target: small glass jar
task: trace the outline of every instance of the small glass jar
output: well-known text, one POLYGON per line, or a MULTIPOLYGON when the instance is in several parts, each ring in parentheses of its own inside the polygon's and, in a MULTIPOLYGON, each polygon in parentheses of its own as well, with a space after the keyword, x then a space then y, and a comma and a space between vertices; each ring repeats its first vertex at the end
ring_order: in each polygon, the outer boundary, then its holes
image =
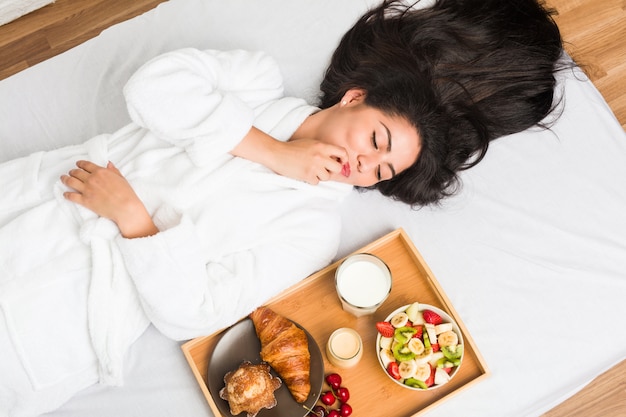
POLYGON ((349 368, 355 366, 361 359, 363 352, 362 340, 359 334, 354 330, 350 328, 339 328, 332 333, 327 343, 326 348, 327 359, 335 366, 343 368, 349 368))

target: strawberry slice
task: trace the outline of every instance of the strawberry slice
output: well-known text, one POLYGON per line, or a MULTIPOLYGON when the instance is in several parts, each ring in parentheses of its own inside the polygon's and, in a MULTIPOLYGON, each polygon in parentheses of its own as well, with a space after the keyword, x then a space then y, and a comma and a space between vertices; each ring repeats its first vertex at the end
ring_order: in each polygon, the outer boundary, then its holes
POLYGON ((439 352, 440 350, 440 345, 437 343, 433 344, 431 344, 431 349, 432 347, 433 352, 439 352))
POLYGON ((429 387, 433 385, 434 383, 435 374, 435 370, 431 365, 431 372, 429 378, 425 381, 424 381, 427 386, 429 387))
POLYGON ((431 310, 423 310, 422 313, 424 321, 427 323, 435 325, 441 324, 443 321, 440 315, 435 312, 431 310))
POLYGON ((384 337, 393 337, 394 335, 395 329, 393 325, 389 322, 383 321, 381 321, 376 323, 376 327, 379 333, 384 337))
POLYGON ((415 334, 414 333, 413 338, 420 338, 421 340, 423 333, 423 326, 421 325, 413 325, 414 326, 411 326, 417 330, 415 334))
POLYGON ((401 376, 399 372, 399 366, 397 362, 390 362, 388 365, 387 370, 390 376, 396 380, 400 380, 401 376))

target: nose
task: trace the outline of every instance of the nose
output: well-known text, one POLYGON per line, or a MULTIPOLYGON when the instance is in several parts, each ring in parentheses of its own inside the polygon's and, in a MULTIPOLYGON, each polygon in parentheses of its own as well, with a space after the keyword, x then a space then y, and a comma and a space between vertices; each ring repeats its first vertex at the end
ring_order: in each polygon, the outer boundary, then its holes
POLYGON ((381 162, 381 156, 375 153, 369 154, 360 154, 357 159, 358 165, 358 170, 361 172, 369 172, 376 169, 376 168, 381 162))

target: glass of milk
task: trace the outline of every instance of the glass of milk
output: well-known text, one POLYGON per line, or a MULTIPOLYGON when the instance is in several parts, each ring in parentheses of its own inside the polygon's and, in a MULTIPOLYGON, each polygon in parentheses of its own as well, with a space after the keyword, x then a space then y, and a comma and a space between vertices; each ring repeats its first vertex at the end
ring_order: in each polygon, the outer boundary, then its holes
POLYGON ((335 274, 336 289, 344 310, 358 317, 374 313, 390 294, 392 285, 391 273, 387 265, 379 258, 371 254, 361 253, 347 257, 338 267, 335 274))

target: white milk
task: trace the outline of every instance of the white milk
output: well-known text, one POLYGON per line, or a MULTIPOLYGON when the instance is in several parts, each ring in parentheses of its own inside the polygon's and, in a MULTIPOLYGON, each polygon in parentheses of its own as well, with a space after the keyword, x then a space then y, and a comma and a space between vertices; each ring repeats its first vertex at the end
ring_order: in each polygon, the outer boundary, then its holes
POLYGON ((379 266, 368 261, 357 261, 348 265, 342 272, 338 284, 339 291, 346 300, 355 306, 364 307, 368 307, 377 304, 387 295, 389 288, 389 281, 383 270, 379 266))
POLYGON ((391 277, 388 267, 378 258, 372 255, 366 254, 357 254, 346 259, 339 267, 336 274, 336 282, 337 290, 345 310, 357 315, 368 314, 373 313, 376 309, 386 298, 389 295, 391 287, 391 277))

